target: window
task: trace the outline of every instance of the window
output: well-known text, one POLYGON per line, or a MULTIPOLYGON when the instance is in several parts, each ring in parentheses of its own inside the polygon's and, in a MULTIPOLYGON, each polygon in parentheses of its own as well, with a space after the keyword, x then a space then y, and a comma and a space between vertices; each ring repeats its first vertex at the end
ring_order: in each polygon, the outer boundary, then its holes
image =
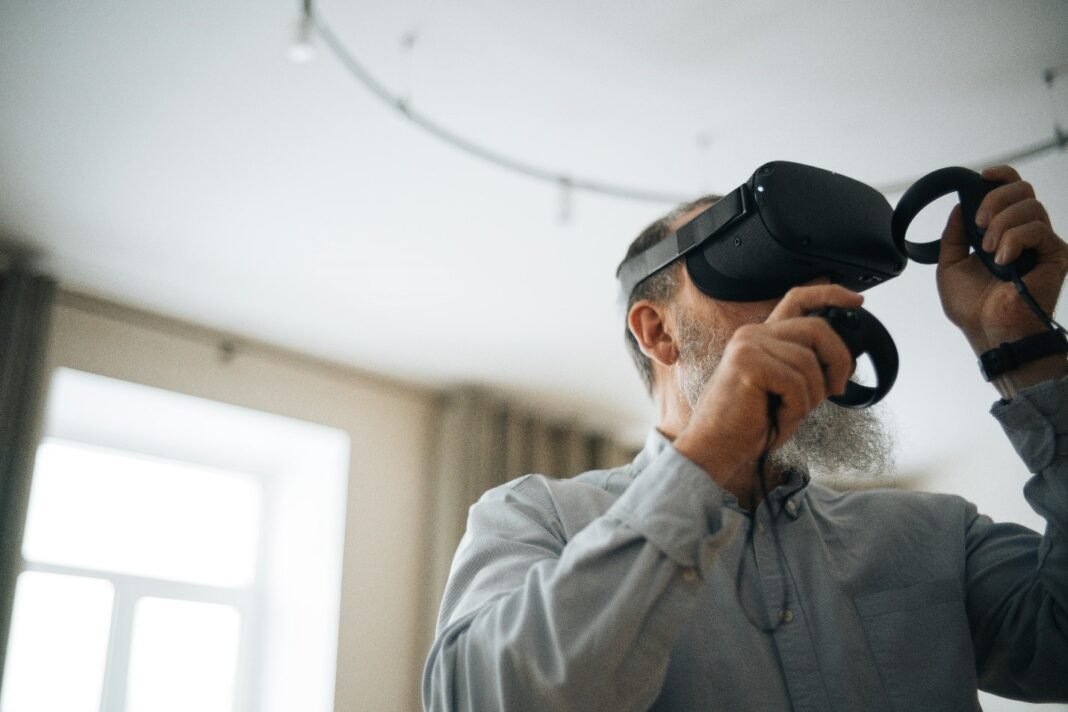
POLYGON ((103 686, 114 591, 106 580, 26 571, 18 579, 2 697, 3 710, 65 710, 69 712, 94 712, 100 708, 99 701, 103 686))
POLYGON ((125 712, 221 712, 282 709, 330 710, 332 705, 348 438, 330 428, 66 369, 57 370, 50 389, 45 439, 38 450, 23 548, 24 570, 19 579, 0 709, 4 712, 47 710, 125 712))

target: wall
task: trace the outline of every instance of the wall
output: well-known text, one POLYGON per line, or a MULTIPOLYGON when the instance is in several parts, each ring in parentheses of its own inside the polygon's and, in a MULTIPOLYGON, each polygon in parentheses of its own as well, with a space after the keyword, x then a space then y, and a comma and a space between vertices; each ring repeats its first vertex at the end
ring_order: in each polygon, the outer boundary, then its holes
POLYGON ((260 344, 64 291, 56 301, 48 368, 63 366, 336 427, 349 433, 352 444, 342 590, 335 709, 388 711, 415 709, 423 652, 415 647, 421 601, 422 522, 426 499, 425 474, 435 395, 432 391, 383 379, 260 344))

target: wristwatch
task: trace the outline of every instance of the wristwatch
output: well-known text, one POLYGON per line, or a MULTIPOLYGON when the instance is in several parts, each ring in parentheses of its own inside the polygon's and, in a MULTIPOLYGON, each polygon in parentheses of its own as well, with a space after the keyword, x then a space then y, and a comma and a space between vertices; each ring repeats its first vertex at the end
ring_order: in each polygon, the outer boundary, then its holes
POLYGON ((1014 342, 1006 342, 982 354, 979 358, 979 366, 985 380, 990 381, 1027 363, 1049 355, 1068 353, 1068 339, 1062 331, 1052 330, 1023 338, 1014 342))

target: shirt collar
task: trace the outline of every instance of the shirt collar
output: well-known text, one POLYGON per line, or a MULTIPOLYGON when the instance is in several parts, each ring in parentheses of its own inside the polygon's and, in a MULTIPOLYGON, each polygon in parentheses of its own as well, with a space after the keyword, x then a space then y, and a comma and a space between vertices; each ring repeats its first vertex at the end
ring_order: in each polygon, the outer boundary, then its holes
POLYGON ((807 472, 797 469, 792 469, 787 472, 786 480, 779 486, 770 492, 768 496, 768 503, 773 515, 777 516, 783 509, 794 520, 799 516, 804 499, 804 495, 811 478, 807 472))

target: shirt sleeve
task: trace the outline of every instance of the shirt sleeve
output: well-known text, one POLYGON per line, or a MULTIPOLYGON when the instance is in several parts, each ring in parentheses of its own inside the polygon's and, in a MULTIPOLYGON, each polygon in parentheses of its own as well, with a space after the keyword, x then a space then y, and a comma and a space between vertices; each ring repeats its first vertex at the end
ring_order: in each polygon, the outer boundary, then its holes
POLYGON ((992 410, 1032 475, 1023 490, 1027 502, 1047 523, 1044 536, 1014 524, 998 524, 970 509, 967 542, 968 612, 974 640, 980 688, 1002 696, 1033 701, 1068 700, 1068 379, 1040 384, 1022 391, 1010 402, 998 402, 992 410))
POLYGON ((607 510, 567 541, 542 481, 532 476, 486 494, 470 511, 467 530, 456 553, 443 600, 436 637, 423 674, 423 704, 429 710, 553 709, 645 710, 655 701, 663 681, 672 645, 696 603, 703 578, 712 566, 718 546, 729 534, 722 525, 722 492, 705 472, 669 446, 645 468, 607 510))

